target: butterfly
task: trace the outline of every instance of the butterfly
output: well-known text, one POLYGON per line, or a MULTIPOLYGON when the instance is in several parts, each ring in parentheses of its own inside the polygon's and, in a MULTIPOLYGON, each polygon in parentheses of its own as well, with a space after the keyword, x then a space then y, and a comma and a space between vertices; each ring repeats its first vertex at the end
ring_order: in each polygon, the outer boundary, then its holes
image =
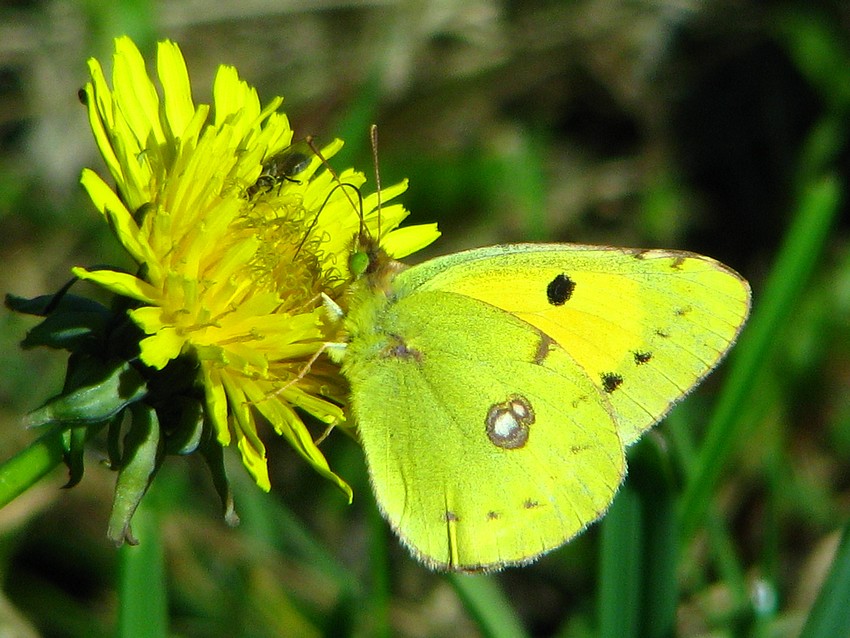
POLYGON ((718 364, 738 336, 750 310, 750 286, 739 274, 714 259, 689 252, 602 247, 574 244, 518 244, 487 247, 446 255, 409 268, 392 259, 368 238, 352 255, 353 282, 345 313, 337 308, 344 336, 328 350, 350 384, 350 407, 366 457, 372 485, 381 512, 412 554, 434 570, 487 571, 530 562, 569 541, 606 512, 626 475, 625 449, 658 421, 718 364))

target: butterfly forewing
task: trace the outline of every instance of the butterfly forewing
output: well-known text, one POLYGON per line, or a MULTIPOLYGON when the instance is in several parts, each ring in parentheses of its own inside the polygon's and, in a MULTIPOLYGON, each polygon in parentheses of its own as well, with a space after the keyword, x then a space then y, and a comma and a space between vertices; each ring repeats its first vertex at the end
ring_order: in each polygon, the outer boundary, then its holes
POLYGON ((441 290, 479 299, 535 326, 564 348, 591 380, 607 395, 627 445, 664 416, 668 409, 716 365, 734 341, 749 311, 750 295, 748 284, 738 274, 712 259, 691 253, 655 250, 635 250, 560 244, 501 246, 474 250, 435 259, 404 273, 406 285, 415 290, 441 290))

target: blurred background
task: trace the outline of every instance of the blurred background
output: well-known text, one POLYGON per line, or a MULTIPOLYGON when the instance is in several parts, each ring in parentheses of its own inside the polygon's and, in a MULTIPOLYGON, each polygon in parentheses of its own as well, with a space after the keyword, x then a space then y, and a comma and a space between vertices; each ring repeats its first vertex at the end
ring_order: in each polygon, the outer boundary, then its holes
MULTIPOLYGON (((752 282, 756 313, 800 212, 807 187, 827 177, 841 194, 846 179, 850 97, 850 5, 842 1, 633 0, 245 1, 237 4, 199 0, 94 2, 16 0, 0 4, 0 290, 27 297, 53 292, 68 280, 70 266, 127 261, 77 182, 85 165, 105 174, 76 91, 87 81, 86 58, 96 56, 110 69, 114 36, 129 33, 152 64, 156 39, 175 39, 187 59, 196 102, 208 102, 216 66, 231 63, 266 101, 280 94, 296 135, 347 141, 334 167, 356 166, 372 178, 368 126, 379 124, 381 179, 385 185, 408 176, 410 223, 439 221, 444 237, 417 258, 495 242, 562 241, 693 250, 723 260, 752 282)), ((710 514, 682 541, 675 566, 675 624, 656 635, 709 636, 797 636, 829 571, 850 507, 850 258, 846 212, 839 206, 816 250, 803 250, 807 266, 781 311, 723 460, 722 479, 712 486, 710 514), (722 544, 712 543, 712 525, 723 526, 722 544)), ((191 636, 492 635, 462 581, 433 574, 412 560, 378 516, 357 444, 336 433, 322 445, 332 467, 355 488, 354 505, 310 470, 284 443, 267 433, 273 488, 269 495, 257 491, 237 462, 230 467, 242 526, 227 528, 208 473, 197 459, 170 458, 153 485, 136 530, 144 548, 164 550, 170 635, 191 636)), ((119 553, 104 536, 115 482, 95 445, 82 484, 63 492, 63 467, 0 512, 0 636, 114 636, 120 599, 119 553)), ((531 566, 486 577, 517 627, 531 635, 593 636, 600 634, 601 526, 531 566)), ((38 435, 21 427, 21 416, 60 390, 66 359, 58 352, 20 350, 18 344, 34 321, 5 310, 0 314, 0 461, 8 458, 38 435)), ((689 449, 671 423, 660 425, 652 442, 670 462, 672 492, 678 494, 731 360, 671 416, 696 445, 689 449)))

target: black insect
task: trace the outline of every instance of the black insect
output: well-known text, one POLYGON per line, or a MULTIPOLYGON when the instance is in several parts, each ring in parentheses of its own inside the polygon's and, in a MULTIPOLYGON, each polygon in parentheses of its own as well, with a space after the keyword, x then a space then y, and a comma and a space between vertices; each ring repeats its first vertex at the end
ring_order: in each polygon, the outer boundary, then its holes
POLYGON ((300 183, 296 176, 308 168, 313 158, 313 152, 308 142, 304 140, 292 144, 266 160, 263 164, 262 172, 255 183, 248 188, 246 192, 249 198, 261 193, 268 193, 276 187, 281 188, 285 182, 300 183))

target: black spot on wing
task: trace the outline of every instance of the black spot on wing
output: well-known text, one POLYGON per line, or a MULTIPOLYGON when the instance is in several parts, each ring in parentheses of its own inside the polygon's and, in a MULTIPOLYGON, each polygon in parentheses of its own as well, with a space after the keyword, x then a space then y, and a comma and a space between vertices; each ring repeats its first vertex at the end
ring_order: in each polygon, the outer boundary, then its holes
POLYGON ((623 377, 619 374, 608 372, 601 375, 604 392, 612 393, 622 385, 623 381, 623 377))
POLYGON ((642 352, 636 351, 632 354, 634 354, 634 360, 637 365, 642 365, 648 363, 652 358, 652 352, 642 352))
POLYGON ((551 305, 558 306, 564 305, 571 297, 575 289, 576 285, 567 275, 562 273, 556 276, 547 286, 547 297, 548 301, 551 305))

